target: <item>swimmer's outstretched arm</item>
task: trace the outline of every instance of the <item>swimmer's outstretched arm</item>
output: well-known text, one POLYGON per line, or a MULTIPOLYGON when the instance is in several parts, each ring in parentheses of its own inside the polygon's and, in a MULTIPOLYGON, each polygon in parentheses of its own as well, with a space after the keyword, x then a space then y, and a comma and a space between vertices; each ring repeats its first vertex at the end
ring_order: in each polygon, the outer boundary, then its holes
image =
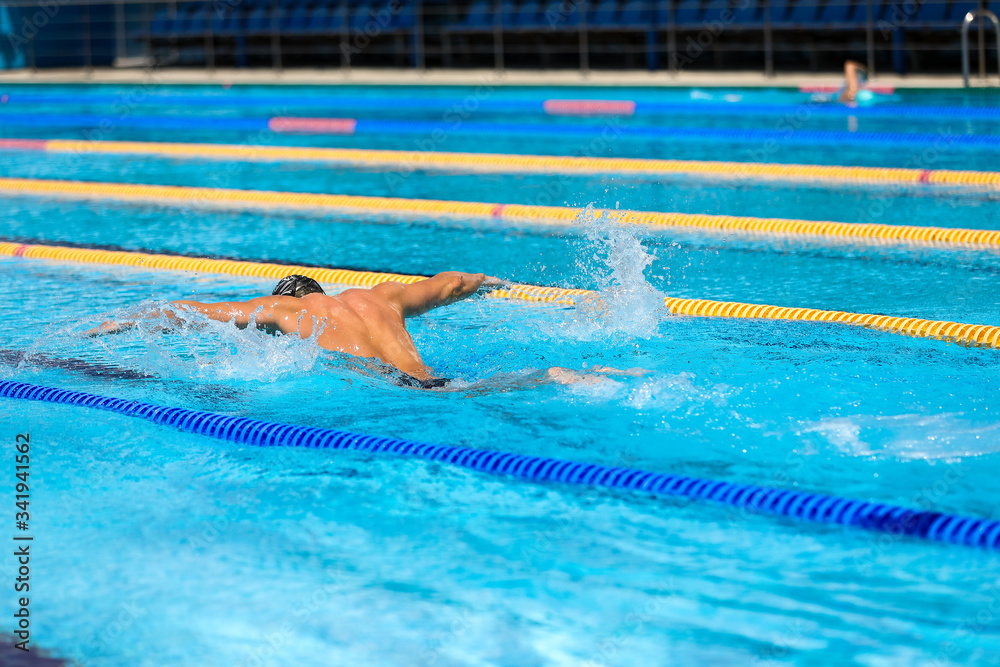
MULTIPOLYGON (((196 311, 211 319, 223 322, 232 322, 239 328, 246 328, 253 321, 259 327, 275 326, 281 328, 280 323, 284 318, 302 310, 301 300, 287 296, 264 296, 241 302, 230 301, 213 303, 205 303, 194 301, 177 301, 169 304, 190 311, 196 311)), ((164 311, 164 315, 172 319, 178 318, 170 311, 164 311)))
POLYGON ((383 283, 373 288, 374 292, 398 306, 406 318, 422 314, 432 309, 453 303, 474 294, 483 285, 495 284, 499 286, 501 282, 494 278, 490 278, 481 273, 475 274, 456 272, 445 272, 424 280, 410 284, 391 282, 383 283))
POLYGON ((845 88, 840 97, 840 102, 852 102, 856 100, 860 85, 859 73, 867 74, 867 68, 859 63, 851 60, 847 60, 844 65, 845 73, 845 88))
MULTIPOLYGON (((259 327, 273 327, 281 329, 286 317, 299 310, 295 299, 291 297, 277 296, 265 296, 242 302, 232 302, 204 303, 191 300, 174 301, 169 304, 177 309, 180 313, 194 311, 212 319, 223 322, 233 322, 238 328, 245 328, 254 320, 259 327)), ((135 321, 122 322, 108 321, 97 327, 88 331, 84 334, 91 336, 121 332, 135 326, 135 321)), ((142 314, 146 318, 162 317, 179 324, 185 321, 175 310, 165 309, 155 309, 142 314)))

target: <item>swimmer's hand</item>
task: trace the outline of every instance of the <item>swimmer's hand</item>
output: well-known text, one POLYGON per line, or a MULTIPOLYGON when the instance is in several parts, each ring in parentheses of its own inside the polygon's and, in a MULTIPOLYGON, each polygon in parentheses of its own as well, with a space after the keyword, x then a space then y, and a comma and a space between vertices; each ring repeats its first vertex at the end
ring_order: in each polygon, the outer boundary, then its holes
MULTIPOLYGON (((130 320, 119 322, 108 320, 97 327, 84 332, 83 336, 92 337, 113 334, 117 334, 134 329, 138 326, 138 321, 130 320)), ((174 311, 156 308, 145 312, 140 315, 141 318, 163 318, 172 324, 180 325, 186 323, 174 311)), ((170 326, 159 325, 150 330, 156 332, 168 332, 174 329, 170 326)), ((173 305, 183 305, 195 302, 177 302, 173 305)))
POLYGON ((562 385, 579 384, 586 386, 597 384, 609 379, 609 376, 624 376, 639 377, 647 374, 652 371, 640 368, 624 370, 603 366, 595 366, 588 372, 581 372, 559 367, 552 367, 547 370, 545 376, 549 381, 562 385))
POLYGON ((634 377, 640 377, 651 373, 652 371, 640 368, 626 369, 624 370, 606 366, 595 366, 590 369, 590 371, 610 376, 613 375, 629 376, 634 377))
POLYGON ((480 285, 476 292, 476 295, 482 295, 500 289, 511 290, 511 283, 496 277, 486 276, 480 285))
POLYGON ((135 322, 126 322, 120 323, 112 321, 106 321, 98 327, 86 331, 83 335, 89 337, 94 337, 112 334, 118 334, 131 329, 135 327, 135 322))

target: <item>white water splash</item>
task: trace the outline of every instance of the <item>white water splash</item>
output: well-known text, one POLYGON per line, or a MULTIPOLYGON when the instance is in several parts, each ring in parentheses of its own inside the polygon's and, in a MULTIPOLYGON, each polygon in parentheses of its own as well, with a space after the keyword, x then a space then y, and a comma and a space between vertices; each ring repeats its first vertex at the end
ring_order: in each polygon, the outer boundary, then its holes
POLYGON ((999 450, 1000 424, 992 423, 983 424, 974 422, 959 413, 944 413, 935 415, 904 414, 894 415, 857 415, 849 417, 828 418, 803 424, 794 434, 798 435, 816 433, 844 454, 861 457, 889 457, 926 460, 951 459, 995 453, 999 450))
POLYGON ((682 408, 689 410, 711 403, 716 409, 727 408, 729 398, 740 391, 722 383, 705 387, 696 382, 696 374, 689 372, 682 372, 675 375, 664 375, 647 378, 640 384, 631 389, 627 401, 628 405, 637 410, 655 410, 663 412, 673 412, 682 408))
POLYGON ((597 293, 582 300, 578 307, 579 319, 576 334, 582 338, 602 338, 617 334, 647 339, 657 334, 660 322, 668 313, 664 303, 664 294, 655 289, 645 278, 644 271, 657 259, 640 241, 633 226, 622 223, 615 213, 596 216, 592 206, 588 206, 580 215, 578 222, 588 241, 588 249, 576 262, 580 272, 589 277, 597 286, 597 293))

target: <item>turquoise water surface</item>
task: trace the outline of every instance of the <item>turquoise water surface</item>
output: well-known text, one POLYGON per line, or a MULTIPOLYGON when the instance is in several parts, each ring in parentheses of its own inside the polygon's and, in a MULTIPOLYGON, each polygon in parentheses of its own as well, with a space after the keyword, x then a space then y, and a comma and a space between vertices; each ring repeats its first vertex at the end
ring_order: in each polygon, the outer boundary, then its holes
MULTIPOLYGON (((176 299, 244 299, 271 292, 272 283, 258 279, 2 258, 0 264, 10 314, 0 324, 2 349, 36 356, 31 364, 0 354, 0 378, 289 423, 767 485, 998 519, 1000 461, 997 351, 831 324, 686 318, 664 313, 663 295, 770 303, 1000 325, 996 250, 794 240, 621 227, 584 216, 570 229, 491 221, 218 209, 4 195, 0 200, 0 238, 404 272, 481 271, 516 281, 599 290, 597 299, 582 309, 475 298, 412 320, 409 326, 427 364, 455 382, 444 392, 397 387, 359 362, 304 341, 208 323, 165 332, 154 317, 118 337, 85 338, 86 328, 176 299), (555 385, 538 379, 552 365, 585 372, 597 365, 635 371, 593 384, 555 385)), ((1000 665, 1000 559, 995 553, 731 511, 718 505, 493 477, 434 463, 359 454, 240 447, 101 412, 2 399, 0 405, 8 441, 21 431, 32 437, 33 636, 41 646, 86 665, 1000 665)), ((1000 200, 990 191, 709 181, 415 172, 403 175, 310 163, 278 164, 3 151, 0 176, 346 193, 981 228, 998 229, 1000 200)), ((421 137, 296 137, 230 132, 132 130, 110 131, 104 138, 409 148, 421 137)), ((898 166, 924 159, 923 149, 871 150, 795 145, 773 151, 771 161, 898 166)), ((598 154, 746 160, 752 145, 609 141, 598 154)), ((579 139, 528 140, 514 135, 452 136, 437 149, 535 153, 588 152, 579 139)), ((418 88, 232 88, 225 96, 286 96, 293 112, 311 95, 360 96, 391 106, 418 88)), ((713 114, 624 119, 653 126, 774 127, 774 115, 713 114)), ((901 92, 885 103, 980 108, 995 102, 973 94, 901 92)), ((927 168, 997 168, 995 149, 944 149, 927 168)), ((132 109, 135 114, 260 116, 254 106, 160 106, 132 109)), ((125 96, 129 87, 4 86, 8 94, 125 96)), ((812 100, 794 91, 701 91, 794 109, 812 100)), ((497 89, 499 99, 611 98, 609 91, 497 89)), ((6 126, 0 113, 2 137, 85 138, 86 128, 6 126)), ((82 101, 32 105, 33 114, 116 114, 111 104, 82 101)), ((933 122, 860 117, 862 131, 934 132, 933 122)), ((605 123, 492 111, 468 122, 605 123)), ((615 90, 620 99, 701 100, 690 91, 615 90)), ((995 121, 954 121, 965 135, 998 133, 995 121)), ((418 95, 434 100, 475 95, 475 89, 425 89, 418 95)), ((156 95, 224 95, 218 90, 159 86, 156 95)), ((815 115, 816 129, 847 121, 815 115)))

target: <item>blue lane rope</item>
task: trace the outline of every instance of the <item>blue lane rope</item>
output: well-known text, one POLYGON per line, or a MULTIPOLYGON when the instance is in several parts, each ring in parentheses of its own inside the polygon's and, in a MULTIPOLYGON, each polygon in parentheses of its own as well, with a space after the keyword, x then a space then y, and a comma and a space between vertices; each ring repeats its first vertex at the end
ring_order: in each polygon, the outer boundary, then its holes
POLYGON ((612 136, 649 139, 701 141, 707 140, 752 143, 756 144, 772 140, 781 143, 805 145, 827 144, 832 145, 854 144, 873 145, 939 145, 943 142, 951 145, 981 147, 1000 146, 1000 135, 947 135, 891 132, 856 132, 813 130, 774 130, 752 129, 653 127, 617 127, 613 129, 595 124, 575 124, 482 123, 448 123, 420 121, 358 120, 355 129, 355 134, 432 134, 436 132, 470 135, 516 134, 530 136, 550 137, 554 135, 600 138, 608 134, 612 136))
MULTIPOLYGON (((112 124, 116 128, 123 127, 145 129, 187 130, 219 130, 248 131, 267 130, 269 119, 202 117, 182 115, 180 116, 131 116, 115 119, 112 124)), ((0 115, 0 127, 11 125, 27 127, 56 127, 83 128, 100 127, 101 123, 107 121, 107 116, 79 115, 9 114, 4 113, 0 115)))
MULTIPOLYGON (((511 100, 478 99, 358 98, 323 96, 290 98, 269 96, 201 95, 143 95, 140 100, 128 95, 53 95, 8 93, 6 105, 33 104, 70 105, 74 106, 124 104, 130 105, 202 108, 208 106, 219 108, 285 108, 331 110, 400 111, 428 111, 438 113, 474 111, 478 112, 546 114, 543 99, 511 100)), ((795 112, 807 104, 810 115, 903 118, 983 120, 1000 119, 1000 106, 935 106, 911 104, 887 103, 864 107, 851 107, 841 104, 809 102, 805 94, 800 104, 760 104, 737 102, 695 101, 655 102, 635 101, 635 116, 689 114, 783 116, 795 112)), ((627 102, 632 100, 606 98, 598 101, 627 102)))
MULTIPOLYGON (((473 136, 503 134, 546 137, 559 136, 597 139, 610 132, 616 137, 678 141, 726 141, 758 144, 769 141, 798 145, 839 145, 932 146, 944 144, 955 147, 990 148, 1000 147, 1000 135, 982 134, 959 134, 951 135, 891 132, 858 132, 811 130, 785 130, 665 127, 653 126, 617 127, 613 130, 593 123, 524 123, 450 122, 405 120, 356 120, 354 135, 401 135, 438 133, 473 136)), ((153 117, 130 116, 113 122, 116 127, 165 130, 201 131, 262 131, 268 129, 268 119, 177 116, 153 117)), ((85 115, 2 114, 0 118, 0 126, 97 128, 106 117, 85 115)))
POLYGON ((140 402, 12 381, 0 381, 0 397, 88 407, 144 419, 157 424, 238 444, 267 447, 284 446, 394 454, 448 463, 477 471, 532 480, 592 486, 715 501, 751 511, 769 513, 820 523, 844 525, 897 535, 1000 550, 1000 521, 973 517, 967 517, 803 492, 548 458, 463 447, 427 444, 315 427, 298 426, 140 402))

